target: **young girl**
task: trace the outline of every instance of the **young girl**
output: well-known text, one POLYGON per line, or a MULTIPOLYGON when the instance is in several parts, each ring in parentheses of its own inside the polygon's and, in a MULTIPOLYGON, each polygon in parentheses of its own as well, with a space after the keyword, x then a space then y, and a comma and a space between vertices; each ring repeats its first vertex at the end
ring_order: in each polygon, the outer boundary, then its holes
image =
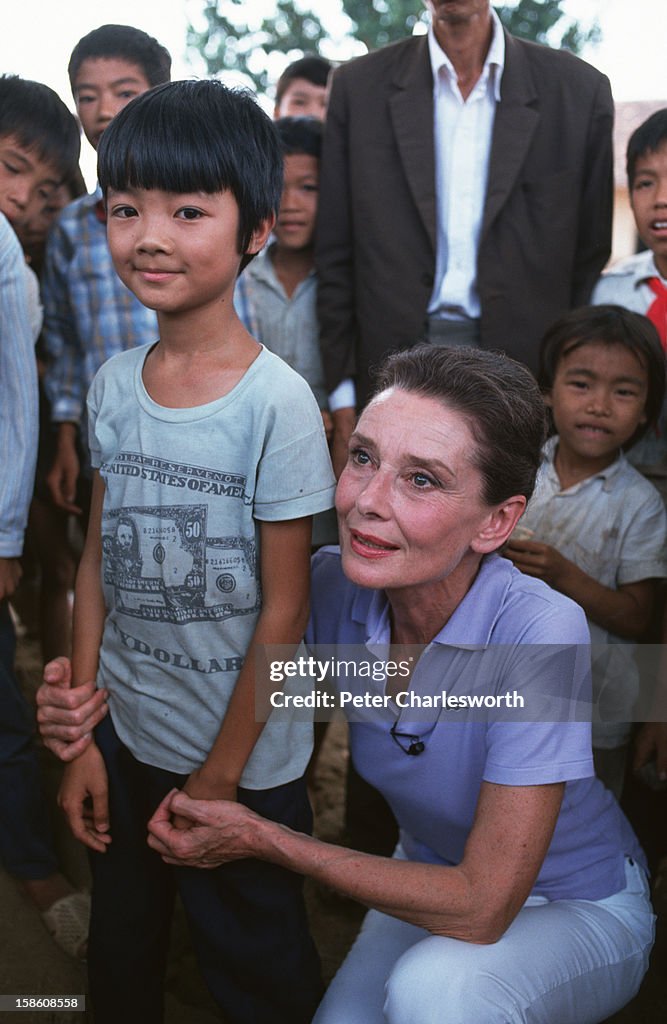
POLYGON ((601 721, 592 723, 596 773, 618 797, 622 788, 632 709, 637 695, 637 674, 631 641, 639 639, 650 625, 657 579, 667 576, 667 517, 659 492, 626 461, 623 452, 654 426, 665 394, 664 358, 655 328, 646 318, 617 306, 606 305, 576 309, 555 323, 546 334, 541 349, 540 379, 556 432, 547 442, 535 492, 506 553, 521 571, 540 578, 578 603, 587 614, 594 648, 594 685, 601 721))

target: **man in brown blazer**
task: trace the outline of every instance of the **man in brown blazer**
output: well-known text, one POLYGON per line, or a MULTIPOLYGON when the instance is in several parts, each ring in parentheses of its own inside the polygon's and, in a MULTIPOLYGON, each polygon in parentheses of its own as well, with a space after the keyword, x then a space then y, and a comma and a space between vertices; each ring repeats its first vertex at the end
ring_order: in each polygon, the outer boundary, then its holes
POLYGON ((519 40, 504 32, 488 0, 426 0, 433 19, 430 35, 414 36, 355 60, 333 73, 322 162, 316 257, 320 285, 318 302, 323 358, 330 391, 346 381, 335 405, 334 462, 340 470, 355 411, 368 395, 370 371, 386 352, 427 338, 437 344, 473 344, 504 351, 535 369, 540 338, 547 326, 567 309, 586 301, 611 251, 613 102, 607 78, 573 55, 519 40))

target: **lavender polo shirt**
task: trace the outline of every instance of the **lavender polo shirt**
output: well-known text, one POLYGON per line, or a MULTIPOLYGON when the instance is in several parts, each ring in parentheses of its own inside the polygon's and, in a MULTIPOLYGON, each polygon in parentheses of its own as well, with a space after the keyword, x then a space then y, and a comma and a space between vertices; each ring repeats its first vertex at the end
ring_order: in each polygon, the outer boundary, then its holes
MULTIPOLYGON (((414 711, 390 708, 370 711, 359 721, 350 721, 351 754, 358 772, 384 794, 400 825, 402 843, 410 860, 453 865, 460 863, 472 824, 482 781, 515 786, 567 782, 555 832, 532 894, 560 900, 561 898, 602 899, 625 887, 624 858, 627 854, 645 864, 640 846, 614 798, 593 775, 589 722, 553 721, 521 720, 518 714, 491 715, 485 720, 461 710, 432 712, 430 721, 416 721, 414 711), (417 734, 425 745, 420 756, 408 756, 389 733, 393 723, 400 732, 417 734)), ((549 692, 565 709, 569 693, 588 691, 588 632, 583 610, 536 579, 523 575, 498 554, 484 558, 476 579, 456 611, 425 652, 411 680, 411 689, 423 693, 459 692, 492 659, 495 679, 485 678, 486 692, 497 694, 518 689, 530 703, 531 691, 549 692), (501 644, 499 656, 489 648, 501 644), (525 668, 534 664, 533 677, 525 668)), ((307 637, 309 645, 360 644, 375 652, 389 641, 388 605, 384 593, 357 587, 343 576, 338 548, 323 548, 313 559, 311 617, 307 637)), ((338 688, 384 692, 384 684, 347 678, 338 688)))

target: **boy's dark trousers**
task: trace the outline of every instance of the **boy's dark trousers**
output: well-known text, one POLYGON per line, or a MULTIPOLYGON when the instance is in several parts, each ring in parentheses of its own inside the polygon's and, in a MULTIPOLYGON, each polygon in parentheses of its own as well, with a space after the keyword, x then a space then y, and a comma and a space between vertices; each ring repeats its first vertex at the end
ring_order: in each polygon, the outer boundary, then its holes
POLYGON ((15 635, 7 600, 0 602, 0 862, 9 873, 22 880, 45 879, 58 870, 55 857, 49 820, 42 790, 37 750, 34 744, 34 717, 22 693, 14 671, 15 635))
MULTIPOLYGON (((188 919, 196 956, 207 985, 231 1024, 309 1024, 322 994, 318 957, 309 932, 302 892, 302 877, 276 866, 251 859, 229 863, 213 870, 172 868, 147 846, 147 823, 161 799, 174 787, 182 787, 187 778, 137 762, 119 740, 109 715, 96 730, 96 741, 104 757, 109 778, 110 826, 112 841, 104 854, 92 853, 93 895, 88 957, 90 990, 96 1024, 158 1024, 162 1021, 166 959, 174 897, 178 889, 188 919)), ((304 833, 312 829, 312 817, 303 778, 267 791, 238 790, 238 800, 260 814, 304 833)))

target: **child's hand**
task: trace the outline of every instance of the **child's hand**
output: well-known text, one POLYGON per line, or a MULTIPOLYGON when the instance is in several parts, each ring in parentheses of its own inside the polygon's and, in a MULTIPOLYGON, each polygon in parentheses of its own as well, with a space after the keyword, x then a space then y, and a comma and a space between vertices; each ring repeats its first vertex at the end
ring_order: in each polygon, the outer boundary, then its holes
POLYGON ((22 575, 22 571, 19 559, 10 557, 0 557, 0 600, 11 597, 18 585, 22 575))
POLYGON ((58 803, 65 814, 74 836, 90 848, 99 852, 104 852, 111 839, 109 834, 108 791, 107 773, 102 756, 97 746, 93 743, 74 761, 66 766, 58 795, 58 803))
MULTIPOLYGON (((237 785, 216 782, 212 782, 206 777, 205 766, 192 772, 182 789, 191 799, 202 800, 224 800, 236 802, 237 798, 237 785)), ((192 820, 184 818, 178 815, 173 815, 173 823, 176 828, 182 829, 193 828, 192 820)))
POLYGON ((572 563, 551 546, 540 542, 529 540, 515 540, 510 538, 503 552, 504 556, 509 558, 520 571, 540 579, 557 589, 562 589, 563 580, 567 575, 571 567, 572 563))
POLYGON ((662 782, 667 776, 667 723, 659 722, 650 722, 643 725, 637 737, 633 762, 633 771, 638 772, 641 767, 655 758, 657 773, 662 782))

